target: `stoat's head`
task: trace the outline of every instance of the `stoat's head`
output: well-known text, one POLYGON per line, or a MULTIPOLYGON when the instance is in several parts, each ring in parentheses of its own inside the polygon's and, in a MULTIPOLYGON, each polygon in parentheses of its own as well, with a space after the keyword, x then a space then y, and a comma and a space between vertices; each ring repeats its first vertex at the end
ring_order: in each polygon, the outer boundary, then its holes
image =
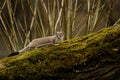
POLYGON ((63 32, 57 32, 56 35, 57 38, 61 40, 65 39, 64 38, 64 36, 63 32))

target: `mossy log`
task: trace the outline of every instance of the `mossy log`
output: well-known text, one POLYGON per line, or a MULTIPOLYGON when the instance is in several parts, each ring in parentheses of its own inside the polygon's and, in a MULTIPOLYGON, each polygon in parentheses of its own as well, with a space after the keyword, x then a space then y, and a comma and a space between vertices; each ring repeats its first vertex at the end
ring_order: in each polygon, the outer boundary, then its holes
POLYGON ((61 79, 66 80, 120 80, 120 28, 119 26, 117 27, 118 26, 114 27, 105 28, 99 31, 85 36, 79 37, 69 40, 61 42, 59 45, 55 46, 48 46, 42 47, 38 49, 20 54, 16 56, 11 57, 7 57, 0 60, 0 80, 46 80, 57 80, 61 79))

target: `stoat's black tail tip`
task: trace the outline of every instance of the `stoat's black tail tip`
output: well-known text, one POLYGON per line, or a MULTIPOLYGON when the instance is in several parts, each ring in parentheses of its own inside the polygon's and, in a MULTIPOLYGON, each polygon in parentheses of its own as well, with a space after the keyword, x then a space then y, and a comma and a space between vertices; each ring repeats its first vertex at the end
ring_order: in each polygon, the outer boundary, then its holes
POLYGON ((13 56, 19 54, 19 52, 13 52, 9 55, 8 56, 8 57, 13 56))

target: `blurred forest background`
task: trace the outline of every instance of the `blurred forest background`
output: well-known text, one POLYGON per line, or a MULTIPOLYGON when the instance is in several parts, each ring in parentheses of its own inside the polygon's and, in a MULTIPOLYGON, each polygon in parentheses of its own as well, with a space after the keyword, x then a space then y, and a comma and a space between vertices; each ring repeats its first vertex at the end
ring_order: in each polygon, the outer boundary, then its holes
POLYGON ((105 27, 119 25, 120 23, 120 0, 0 0, 0 58, 6 56, 12 52, 12 51, 16 51, 23 48, 24 47, 33 39, 35 38, 53 35, 58 31, 63 31, 65 35, 65 40, 68 40, 75 37, 85 35, 98 30, 105 27))

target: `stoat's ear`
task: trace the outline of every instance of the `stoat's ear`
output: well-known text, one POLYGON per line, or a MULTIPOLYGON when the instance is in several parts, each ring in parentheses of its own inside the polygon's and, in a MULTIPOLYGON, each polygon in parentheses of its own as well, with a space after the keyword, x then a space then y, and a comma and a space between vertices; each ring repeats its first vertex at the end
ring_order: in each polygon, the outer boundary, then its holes
POLYGON ((59 37, 63 37, 64 35, 62 31, 61 32, 57 32, 56 35, 59 37))
POLYGON ((55 33, 57 34, 63 34, 63 32, 61 31, 57 32, 55 33))

